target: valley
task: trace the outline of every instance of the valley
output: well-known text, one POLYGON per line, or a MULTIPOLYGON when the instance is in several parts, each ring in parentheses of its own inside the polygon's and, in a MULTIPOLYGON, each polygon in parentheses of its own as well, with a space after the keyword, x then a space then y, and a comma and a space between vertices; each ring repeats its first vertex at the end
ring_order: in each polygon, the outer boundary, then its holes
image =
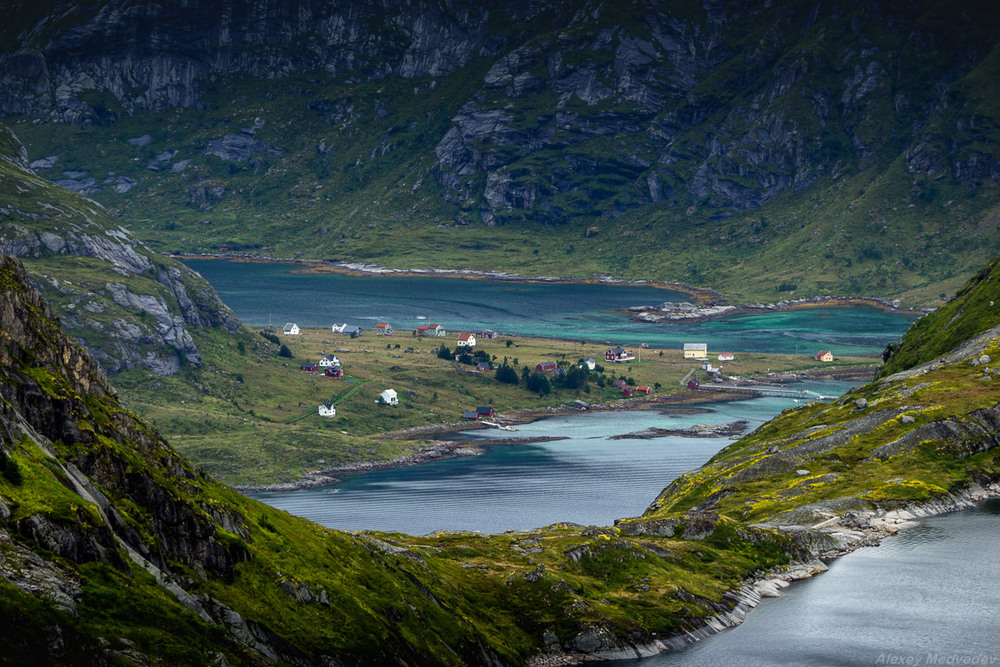
MULTIPOLYGON (((10 0, 0 38, 0 663, 64 666, 177 665, 336 667, 343 665, 552 666, 665 655, 740 623, 763 599, 827 570, 840 556, 889 540, 888 571, 850 569, 863 585, 831 584, 853 610, 876 591, 890 591, 884 610, 865 617, 810 599, 759 641, 777 641, 790 662, 995 659, 1000 645, 981 625, 996 567, 975 557, 994 552, 1000 485, 1000 101, 1000 13, 980 0, 881 2, 570 0, 542 2, 248 0, 244 1, 10 0), (841 629, 796 642, 818 608, 841 629), (962 608, 924 601, 915 591, 945 583, 962 608), (961 509, 952 538, 927 517, 961 509), (911 655, 906 642, 956 627, 911 655), (912 560, 927 535, 938 550, 912 560), (910 635, 885 629, 914 622, 910 635)), ((742 640, 707 662, 753 662, 757 648, 742 640)))

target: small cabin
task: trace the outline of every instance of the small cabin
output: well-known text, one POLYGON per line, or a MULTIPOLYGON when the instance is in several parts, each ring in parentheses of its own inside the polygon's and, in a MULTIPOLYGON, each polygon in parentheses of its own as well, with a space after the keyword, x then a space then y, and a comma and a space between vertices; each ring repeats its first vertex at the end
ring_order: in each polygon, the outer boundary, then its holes
POLYGON ((284 325, 283 330, 284 335, 300 335, 300 330, 299 326, 295 323, 289 322, 284 325))
POLYGON ((392 335, 393 331, 392 327, 389 323, 385 322, 378 322, 375 327, 375 331, 376 335, 387 336, 392 335))
POLYGON ((325 417, 336 417, 336 407, 332 404, 322 404, 318 406, 319 415, 325 417))
POLYGON ((310 372, 319 372, 319 365, 317 364, 307 362, 300 365, 300 370, 310 372))
POLYGON ((692 379, 687 382, 687 387, 690 389, 698 389, 700 385, 698 381, 693 379, 692 379))
POLYGON ((396 391, 392 389, 386 389, 380 394, 378 402, 387 405, 394 406, 398 405, 398 396, 396 391))
POLYGON ((830 362, 834 361, 834 357, 831 351, 821 350, 815 356, 815 360, 823 362, 830 362))
POLYGON ((321 358, 319 362, 319 366, 325 368, 339 366, 340 362, 339 358, 335 355, 327 355, 321 358))
POLYGON ((494 416, 494 409, 490 406, 483 406, 476 409, 477 418, 486 418, 494 416))
POLYGON ((546 372, 554 372, 557 368, 556 362, 552 361, 544 361, 537 364, 536 365, 535 369, 539 371, 546 372))
POLYGON ((635 389, 631 387, 626 386, 621 388, 620 392, 623 397, 632 397, 635 393, 635 389))
POLYGON ((476 338, 474 334, 470 333, 461 333, 458 337, 457 343, 457 347, 464 347, 471 348, 476 346, 476 338))
POLYGON ((492 330, 486 329, 475 332, 475 336, 480 339, 488 339, 490 340, 498 338, 498 333, 492 330))
POLYGON ((344 379, 344 372, 343 367, 339 366, 325 368, 324 376, 331 377, 339 379, 344 379))
POLYGON ((596 369, 596 361, 592 358, 588 358, 579 363, 580 368, 592 371, 596 369))
POLYGON ((732 361, 735 357, 733 353, 725 352, 718 354, 717 359, 720 361, 732 361))
POLYGON ((649 386, 636 386, 636 392, 646 394, 653 394, 653 388, 649 386))

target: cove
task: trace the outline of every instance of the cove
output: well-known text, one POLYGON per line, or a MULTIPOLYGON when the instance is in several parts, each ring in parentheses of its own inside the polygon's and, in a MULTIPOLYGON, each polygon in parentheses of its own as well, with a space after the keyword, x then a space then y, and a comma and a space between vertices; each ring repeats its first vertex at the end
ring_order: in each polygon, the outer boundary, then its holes
MULTIPOLYGON (((282 493, 252 494, 256 499, 334 529, 391 531, 419 535, 441 530, 496 532, 537 528, 557 522, 570 522, 585 525, 610 525, 618 518, 639 515, 676 476, 701 465, 732 440, 724 437, 699 438, 667 436, 645 439, 610 439, 615 435, 628 434, 651 427, 674 429, 747 420, 749 432, 795 402, 790 399, 760 398, 751 400, 706 404, 702 414, 684 414, 680 411, 629 411, 578 413, 548 418, 518 427, 518 432, 503 435, 565 437, 545 443, 490 446, 483 455, 448 459, 414 466, 348 475, 335 487, 282 493)), ((841 394, 849 385, 843 382, 812 381, 795 385, 829 395, 841 394)), ((497 431, 468 431, 469 439, 494 437, 497 431)))
POLYGON ((788 587, 780 599, 764 599, 739 626, 683 650, 643 660, 616 664, 635 664, 644 667, 705 667, 737 663, 743 667, 859 665, 1000 665, 1000 635, 997 631, 996 609, 1000 608, 1000 586, 995 585, 1000 571, 996 558, 997 535, 1000 530, 1000 499, 992 499, 973 509, 921 520, 919 524, 883 541, 879 547, 864 548, 832 562, 828 572, 788 587))
POLYGON ((887 343, 897 340, 915 319, 913 314, 885 312, 870 306, 845 306, 738 315, 700 322, 651 324, 630 321, 627 314, 614 309, 690 299, 681 292, 634 284, 535 283, 494 280, 467 280, 441 277, 357 276, 332 273, 303 273, 301 265, 286 263, 256 263, 211 259, 187 259, 184 263, 203 275, 242 321, 251 326, 282 325, 289 320, 306 327, 327 327, 338 321, 371 329, 377 321, 388 321, 396 330, 412 330, 428 321, 443 325, 449 333, 490 328, 505 334, 605 342, 634 346, 644 343, 656 348, 678 349, 686 342, 706 342, 712 350, 814 355, 819 349, 830 349, 837 355, 879 355, 887 343))

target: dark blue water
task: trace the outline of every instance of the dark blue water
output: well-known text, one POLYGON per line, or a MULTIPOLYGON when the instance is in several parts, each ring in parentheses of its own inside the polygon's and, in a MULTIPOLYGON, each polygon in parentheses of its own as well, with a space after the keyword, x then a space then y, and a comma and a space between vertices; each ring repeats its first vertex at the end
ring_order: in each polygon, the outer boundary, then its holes
POLYGON ((863 549, 833 562, 830 571, 812 579, 791 585, 781 598, 764 600, 741 625, 685 650, 634 663, 643 667, 711 667, 734 664, 748 667, 797 666, 804 667, 902 665, 1000 665, 1000 559, 996 558, 1000 527, 1000 500, 991 500, 975 509, 922 520, 919 525, 884 541, 880 547, 863 549))
POLYGON ((913 315, 883 312, 871 307, 853 306, 734 316, 697 323, 648 324, 629 321, 628 315, 614 309, 688 299, 683 293, 639 285, 529 283, 425 277, 365 276, 301 273, 301 266, 291 264, 230 262, 222 260, 186 260, 186 264, 203 275, 246 325, 282 325, 290 320, 307 327, 326 327, 341 321, 371 329, 377 321, 388 321, 396 330, 413 330, 421 323, 438 322, 450 332, 490 328, 503 333, 527 336, 553 337, 636 346, 644 342, 655 348, 680 349, 684 342, 706 342, 712 350, 806 354, 829 348, 836 355, 880 354, 888 342, 896 341, 915 319, 913 315))

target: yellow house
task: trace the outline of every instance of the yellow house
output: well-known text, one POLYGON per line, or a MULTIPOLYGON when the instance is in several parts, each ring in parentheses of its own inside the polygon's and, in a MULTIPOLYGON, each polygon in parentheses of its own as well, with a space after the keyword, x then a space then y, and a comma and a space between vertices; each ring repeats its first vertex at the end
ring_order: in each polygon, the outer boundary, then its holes
POLYGON ((707 344, 703 343, 685 343, 683 349, 683 358, 688 359, 707 359, 707 344))
POLYGON ((832 362, 834 359, 832 352, 828 351, 820 350, 815 356, 816 360, 824 362, 832 362))

